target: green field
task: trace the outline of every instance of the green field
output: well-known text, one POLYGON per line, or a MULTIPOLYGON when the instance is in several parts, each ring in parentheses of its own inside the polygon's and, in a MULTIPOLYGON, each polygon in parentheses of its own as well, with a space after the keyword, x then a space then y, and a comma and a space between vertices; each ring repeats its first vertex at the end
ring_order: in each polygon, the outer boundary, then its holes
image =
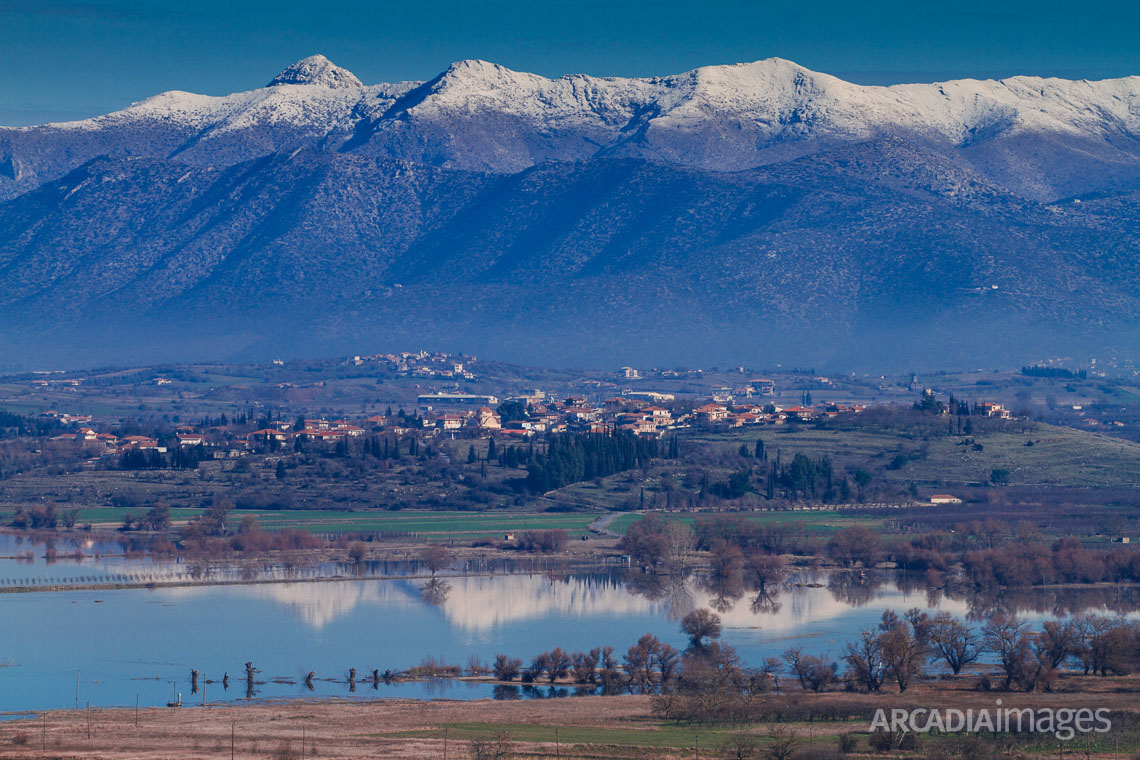
MULTIPOLYGON (((802 532, 828 534, 840 529, 860 525, 875 526, 881 524, 882 518, 855 514, 850 511, 820 510, 818 511, 790 511, 747 513, 731 513, 731 515, 751 522, 763 524, 777 523, 793 526, 802 532)), ((619 517, 609 524, 608 529, 623 536, 632 525, 643 518, 643 514, 631 513, 619 517)), ((684 524, 692 526, 700 516, 691 514, 666 514, 665 519, 675 520, 684 524)), ((714 514, 705 514, 706 519, 714 517, 714 514)))
POLYGON ((317 510, 256 512, 259 522, 268 529, 297 528, 317 532, 353 531, 399 533, 412 533, 424 538, 456 538, 471 539, 487 537, 501 539, 504 533, 536 529, 563 529, 573 532, 584 532, 591 521, 597 517, 596 513, 551 514, 444 512, 403 511, 397 512, 363 512, 341 513, 317 510))
POLYGON ((778 451, 786 463, 798 452, 817 457, 825 454, 837 462, 861 463, 889 482, 904 484, 912 482, 952 485, 988 482, 993 469, 1008 469, 1012 485, 1089 487, 1140 486, 1140 444, 1094 432, 1037 423, 1027 424, 1023 433, 1019 424, 1009 423, 1004 430, 971 436, 982 450, 961 443, 966 436, 937 434, 922 436, 869 427, 823 427, 791 425, 778 428, 716 434, 699 434, 688 440, 754 447, 757 438, 762 438, 771 459, 778 451), (896 470, 886 466, 899 453, 917 456, 896 470))
MULTIPOLYGON (((408 533, 424 539, 457 539, 502 538, 501 534, 536 529, 564 529, 571 532, 583 532, 598 513, 523 513, 501 512, 497 513, 404 511, 370 511, 340 512, 329 510, 235 510, 230 513, 230 522, 235 525, 248 515, 256 517, 261 527, 268 530, 292 528, 318 533, 349 532, 408 533)), ((79 511, 78 524, 119 525, 128 512, 139 518, 146 509, 109 508, 86 508, 79 511)), ((171 519, 176 522, 191 520, 202 513, 203 509, 171 509, 171 519)))

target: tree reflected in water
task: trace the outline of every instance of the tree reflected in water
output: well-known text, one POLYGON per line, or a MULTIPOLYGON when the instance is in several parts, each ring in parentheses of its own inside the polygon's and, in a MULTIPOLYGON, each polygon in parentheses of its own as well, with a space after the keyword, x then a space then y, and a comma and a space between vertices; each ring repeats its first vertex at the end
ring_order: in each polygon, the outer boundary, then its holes
POLYGON ((421 588, 421 598, 427 603, 433 606, 439 606, 447 601, 448 595, 451 590, 451 585, 444 580, 433 577, 424 584, 421 588))

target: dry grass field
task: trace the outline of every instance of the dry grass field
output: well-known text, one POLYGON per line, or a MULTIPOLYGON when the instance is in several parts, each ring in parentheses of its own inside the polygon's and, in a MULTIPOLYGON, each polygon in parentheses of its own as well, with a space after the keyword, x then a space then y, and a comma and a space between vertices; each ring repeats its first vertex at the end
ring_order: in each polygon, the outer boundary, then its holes
POLYGON ((869 714, 878 707, 992 709, 997 704, 1019 708, 1112 709, 1113 730, 1086 743, 1081 736, 1063 744, 1049 734, 1013 739, 1003 733, 965 740, 955 737, 922 736, 918 749, 881 753, 870 750, 866 715, 836 719, 710 726, 662 721, 652 716, 650 697, 640 695, 594 696, 515 701, 305 700, 140 710, 120 709, 61 711, 0 722, 0 758, 93 758, 152 759, 263 758, 391 758, 395 760, 469 759, 472 741, 502 741, 510 758, 556 757, 567 760, 670 760, 737 757, 728 749, 742 733, 756 738, 756 758, 765 757, 775 732, 790 733, 800 756, 835 757, 840 734, 854 733, 856 758, 960 756, 1060 757, 1128 758, 1140 747, 1135 695, 1140 691, 1140 677, 1095 678, 1072 675, 1061 680, 1055 693, 978 692, 973 677, 919 684, 903 695, 815 694, 793 695, 802 704, 839 704, 869 714))

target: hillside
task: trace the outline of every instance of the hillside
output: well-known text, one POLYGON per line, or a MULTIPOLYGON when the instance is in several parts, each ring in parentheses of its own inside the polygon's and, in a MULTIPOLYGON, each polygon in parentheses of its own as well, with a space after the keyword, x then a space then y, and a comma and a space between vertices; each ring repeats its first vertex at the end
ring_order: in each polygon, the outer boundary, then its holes
POLYGON ((626 159, 539 166, 514 175, 472 173, 318 151, 269 156, 226 168, 191 167, 153 159, 97 160, 54 182, 0 206, 0 316, 11 353, 30 352, 48 336, 82 363, 88 342, 119 356, 179 359, 201 335, 232 353, 288 354, 297 339, 322 345, 329 354, 396 339, 543 362, 651 361, 662 363, 760 362, 783 351, 816 362, 896 361, 913 354, 950 360, 1018 351, 1023 356, 1062 348, 1061 341, 1096 330, 1123 330, 1139 313, 1135 221, 1113 224, 1084 208, 1038 206, 902 144, 890 141, 842 148, 783 164, 737 173, 716 173, 626 159), (165 345, 142 341, 130 326, 142 323, 161 331, 165 345), (1064 332, 1026 334, 1023 328, 1041 323, 1064 326, 1064 332), (989 340, 979 346, 973 331, 984 328, 989 340))
POLYGON ((1085 83, 1030 79, 861 88, 778 59, 652 79, 543 78, 476 61, 459 62, 431 82, 366 86, 324 58, 315 57, 291 66, 263 88, 220 98, 168 92, 97 120, 0 131, 0 259, 0 355, 9 367, 353 353, 418 345, 552 365, 781 363, 846 367, 1016 366, 1051 355, 1137 352, 1140 217, 1134 156, 1139 78, 1085 83), (1046 200, 1094 189, 1085 202, 1046 200))

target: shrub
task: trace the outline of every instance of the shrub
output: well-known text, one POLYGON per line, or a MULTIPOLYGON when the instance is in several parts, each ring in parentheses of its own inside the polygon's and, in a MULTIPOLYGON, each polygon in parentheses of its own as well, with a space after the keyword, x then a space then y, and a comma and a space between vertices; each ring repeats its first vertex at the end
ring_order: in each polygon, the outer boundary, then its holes
POLYGON ((545 553, 555 553, 562 550, 567 540, 567 532, 562 529, 552 529, 550 530, 532 530, 524 532, 520 537, 517 543, 519 548, 526 551, 545 553))
POLYGON ((838 747, 839 753, 844 755, 853 753, 856 749, 857 743, 857 737, 852 733, 848 732, 839 735, 838 740, 838 747))
POLYGON ((513 658, 503 654, 498 654, 493 665, 493 672, 496 679, 503 681, 511 681, 518 676, 522 668, 522 661, 518 658, 513 658))
POLYGON ((506 760, 509 756, 510 749, 508 740, 504 734, 498 734, 494 738, 473 740, 469 743, 468 756, 471 760, 506 760))
POLYGON ((366 546, 361 542, 358 541, 351 544, 348 551, 348 558, 354 563, 358 564, 362 562, 366 554, 366 546))

